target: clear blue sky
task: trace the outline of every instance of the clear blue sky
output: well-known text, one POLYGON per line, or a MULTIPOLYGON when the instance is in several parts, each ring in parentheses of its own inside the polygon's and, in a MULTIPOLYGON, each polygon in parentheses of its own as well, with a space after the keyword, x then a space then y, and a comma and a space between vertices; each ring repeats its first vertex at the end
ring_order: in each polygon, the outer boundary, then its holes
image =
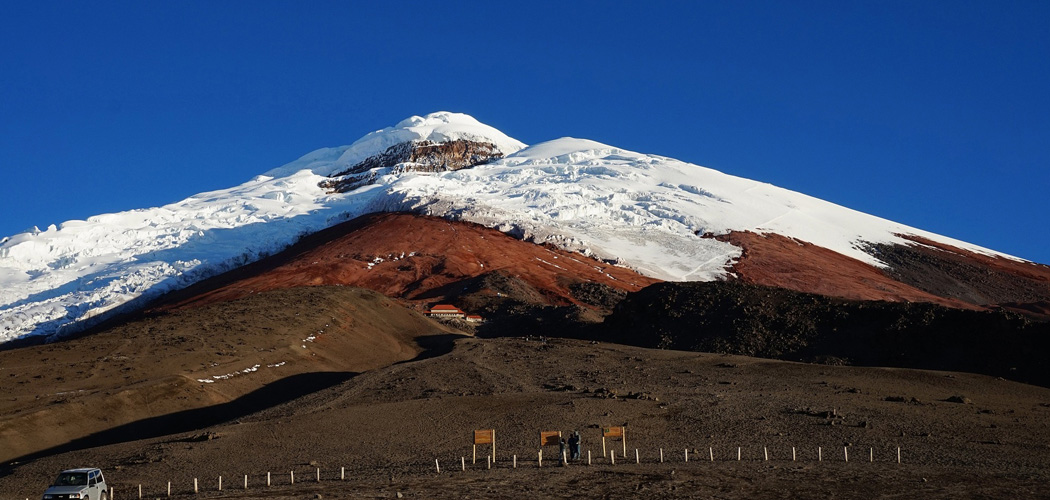
POLYGON ((443 110, 466 112, 528 144, 565 136, 588 138, 632 150, 669 156, 792 189, 869 213, 1044 263, 1050 263, 1050 28, 1050 1, 665 2, 649 0, 636 2, 141 2, 1 2, 0 20, 0 236, 102 213, 166 204, 202 191, 232 186, 319 147, 342 145, 411 115, 443 110))

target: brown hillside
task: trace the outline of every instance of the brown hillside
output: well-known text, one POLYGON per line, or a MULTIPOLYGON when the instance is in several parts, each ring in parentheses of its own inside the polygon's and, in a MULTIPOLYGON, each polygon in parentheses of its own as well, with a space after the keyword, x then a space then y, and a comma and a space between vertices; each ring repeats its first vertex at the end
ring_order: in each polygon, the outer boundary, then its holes
POLYGON ((899 369, 822 366, 741 357, 646 349, 586 341, 463 338, 449 354, 378 369, 278 406, 206 428, 42 457, 0 473, 0 489, 9 498, 37 497, 60 468, 88 464, 103 467, 119 498, 134 498, 142 484, 144 498, 166 498, 168 480, 176 498, 302 499, 307 498, 495 498, 504 499, 573 498, 865 499, 1050 498, 1049 390, 979 375, 899 369), (562 468, 556 465, 557 446, 545 447, 543 468, 536 467, 540 430, 575 430, 583 436, 583 460, 562 468), (487 469, 488 446, 478 446, 478 463, 472 463, 472 430, 496 429, 498 461, 487 469), (610 438, 607 449, 617 451, 615 465, 602 455, 601 427, 627 425, 626 458, 620 439, 610 438), (201 493, 193 495, 193 479, 199 479, 201 493), (217 476, 225 477, 224 490, 217 491, 217 476), (272 472, 272 487, 265 486, 267 472, 272 472), (242 489, 243 475, 249 475, 249 488, 242 489))
POLYGON ((107 330, 62 342, 0 351, 0 462, 56 446, 86 447, 99 440, 112 440, 106 430, 137 422, 149 422, 120 432, 119 440, 134 439, 202 426, 236 417, 342 381, 358 373, 420 356, 428 340, 448 335, 450 330, 372 291, 343 287, 307 287, 253 294, 242 299, 131 321, 107 330))

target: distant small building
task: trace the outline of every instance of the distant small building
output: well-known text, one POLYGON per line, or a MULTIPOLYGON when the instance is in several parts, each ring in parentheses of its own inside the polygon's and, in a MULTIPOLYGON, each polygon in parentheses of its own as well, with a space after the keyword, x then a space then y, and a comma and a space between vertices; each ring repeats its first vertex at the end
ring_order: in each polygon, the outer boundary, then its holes
POLYGON ((467 322, 479 323, 484 321, 483 320, 482 316, 478 315, 467 315, 465 319, 466 319, 467 322))
POLYGON ((447 319, 465 319, 467 316, 465 312, 453 305, 441 304, 442 305, 437 305, 430 309, 426 314, 431 317, 447 319))

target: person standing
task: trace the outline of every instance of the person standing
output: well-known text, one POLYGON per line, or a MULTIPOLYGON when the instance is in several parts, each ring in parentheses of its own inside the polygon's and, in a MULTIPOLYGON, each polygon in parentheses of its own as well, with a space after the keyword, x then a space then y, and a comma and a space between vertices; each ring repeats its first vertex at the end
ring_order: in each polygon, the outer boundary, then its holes
POLYGON ((575 461, 580 459, 581 442, 581 438, 578 430, 574 430, 568 441, 571 458, 574 462, 575 461))

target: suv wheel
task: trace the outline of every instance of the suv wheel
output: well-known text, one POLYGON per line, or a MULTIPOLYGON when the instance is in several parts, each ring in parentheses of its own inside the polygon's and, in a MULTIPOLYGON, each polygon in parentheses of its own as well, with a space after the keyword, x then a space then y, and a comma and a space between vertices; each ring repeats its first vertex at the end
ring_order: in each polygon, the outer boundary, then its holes
POLYGON ((100 496, 100 500, 108 500, 108 496, 107 492, 103 491, 100 496))

